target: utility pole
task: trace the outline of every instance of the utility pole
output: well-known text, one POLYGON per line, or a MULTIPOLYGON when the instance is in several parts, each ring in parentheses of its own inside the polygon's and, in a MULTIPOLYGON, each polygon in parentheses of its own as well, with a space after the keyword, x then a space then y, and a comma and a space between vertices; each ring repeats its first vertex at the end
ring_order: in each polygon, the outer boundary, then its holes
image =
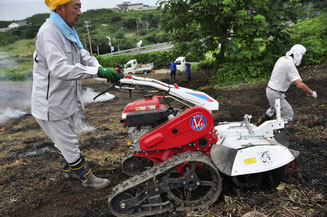
POLYGON ((136 22, 137 34, 138 36, 138 20, 136 20, 136 22))
POLYGON ((139 28, 138 28, 140 23, 141 25, 142 23, 142 22, 140 18, 139 17, 136 21, 137 33, 138 36, 139 34, 139 28))
POLYGON ((85 40, 85 35, 83 35, 84 45, 85 50, 87 47, 86 38, 85 40))
POLYGON ((149 24, 146 20, 146 26, 147 34, 148 36, 149 28, 149 24))
POLYGON ((108 44, 110 51, 111 54, 112 52, 112 45, 111 38, 108 36, 106 36, 107 40, 108 40, 108 44))
POLYGON ((89 32, 89 27, 91 27, 90 22, 91 21, 84 21, 86 29, 87 29, 89 43, 90 49, 90 54, 92 54, 92 49, 91 40, 89 32))

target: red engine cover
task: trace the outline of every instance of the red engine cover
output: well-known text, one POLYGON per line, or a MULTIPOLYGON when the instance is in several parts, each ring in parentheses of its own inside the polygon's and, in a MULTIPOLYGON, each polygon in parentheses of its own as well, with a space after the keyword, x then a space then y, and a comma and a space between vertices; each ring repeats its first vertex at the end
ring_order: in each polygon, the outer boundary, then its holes
POLYGON ((167 107, 164 105, 159 103, 159 99, 163 98, 161 97, 163 96, 152 96, 154 97, 150 97, 140 100, 130 103, 129 104, 125 106, 123 113, 139 112, 144 111, 161 109, 167 107))
POLYGON ((152 131, 140 137, 139 142, 141 150, 164 150, 179 147, 187 144, 205 135, 212 129, 213 125, 213 119, 211 113, 206 109, 202 107, 197 106, 189 109, 180 114, 172 119, 161 125, 152 131))

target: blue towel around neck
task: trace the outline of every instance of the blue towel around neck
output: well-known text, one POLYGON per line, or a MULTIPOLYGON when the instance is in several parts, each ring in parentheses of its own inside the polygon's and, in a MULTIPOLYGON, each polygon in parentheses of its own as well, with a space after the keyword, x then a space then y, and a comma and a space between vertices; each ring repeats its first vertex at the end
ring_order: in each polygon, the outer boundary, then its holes
POLYGON ((77 34, 77 33, 73 27, 72 28, 65 23, 67 22, 64 21, 60 15, 53 11, 51 11, 50 15, 50 19, 59 29, 64 36, 69 40, 75 43, 78 49, 82 49, 83 47, 83 46, 77 34))

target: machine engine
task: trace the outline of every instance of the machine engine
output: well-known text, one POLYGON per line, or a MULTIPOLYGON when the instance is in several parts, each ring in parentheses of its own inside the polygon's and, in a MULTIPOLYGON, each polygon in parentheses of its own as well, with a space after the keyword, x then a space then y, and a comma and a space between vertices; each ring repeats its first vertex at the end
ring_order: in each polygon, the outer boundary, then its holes
POLYGON ((159 96, 145 95, 144 99, 143 99, 130 103, 124 108, 121 121, 124 125, 124 127, 128 127, 128 135, 131 140, 132 147, 138 147, 140 137, 149 132, 154 128, 160 125, 165 122, 170 118, 174 117, 173 113, 168 111, 166 105, 160 104, 159 100, 163 97, 159 96))

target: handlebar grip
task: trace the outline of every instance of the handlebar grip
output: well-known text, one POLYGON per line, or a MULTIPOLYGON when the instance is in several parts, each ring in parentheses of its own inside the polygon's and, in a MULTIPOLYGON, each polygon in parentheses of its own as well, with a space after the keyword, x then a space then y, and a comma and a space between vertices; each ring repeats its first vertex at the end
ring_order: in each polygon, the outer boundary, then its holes
POLYGON ((119 78, 121 79, 125 77, 125 76, 120 70, 119 72, 119 78))

